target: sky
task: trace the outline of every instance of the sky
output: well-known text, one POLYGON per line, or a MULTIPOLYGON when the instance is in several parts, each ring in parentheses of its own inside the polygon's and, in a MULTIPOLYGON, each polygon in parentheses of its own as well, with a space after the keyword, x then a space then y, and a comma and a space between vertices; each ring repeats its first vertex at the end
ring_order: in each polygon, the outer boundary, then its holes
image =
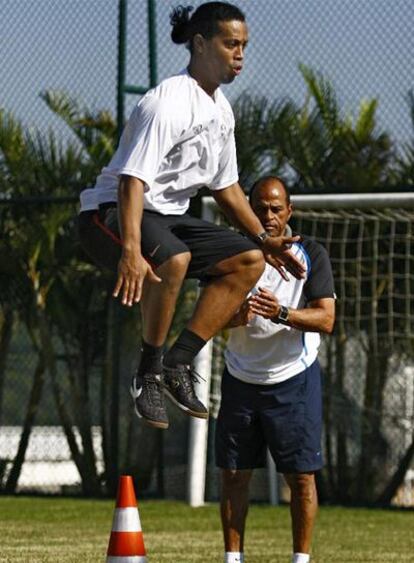
MULTIPOLYGON (((378 127, 386 128, 399 143, 408 140, 413 134, 406 98, 409 90, 414 87, 414 1, 406 0, 239 0, 236 4, 246 13, 250 36, 244 71, 234 83, 223 89, 232 102, 245 90, 254 96, 266 96, 270 101, 291 96, 299 104, 305 100, 305 87, 297 65, 303 63, 320 72, 334 84, 341 105, 346 111, 355 114, 361 100, 375 97, 379 100, 378 127)), ((108 109, 115 113, 116 103, 117 43, 117 18, 118 2, 114 0, 0 0, 0 107, 13 112, 24 124, 45 129, 51 127, 60 135, 69 135, 66 127, 46 108, 38 94, 46 89, 63 90, 92 109, 108 109)), ((127 82, 148 86, 147 17, 147 0, 128 0, 127 82)), ((158 79, 162 79, 185 67, 189 58, 186 49, 171 42, 168 15, 175 2, 156 0, 158 79)), ((127 115, 137 100, 136 96, 127 96, 127 115)), ((201 2, 191 1, 195 8, 201 2)))

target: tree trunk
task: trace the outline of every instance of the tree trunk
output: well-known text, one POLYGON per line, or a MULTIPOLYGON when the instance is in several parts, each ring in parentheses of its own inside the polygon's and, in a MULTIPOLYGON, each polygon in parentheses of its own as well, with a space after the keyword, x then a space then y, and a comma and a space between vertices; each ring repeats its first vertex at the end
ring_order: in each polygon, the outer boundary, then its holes
MULTIPOLYGON (((140 492, 145 492, 148 488, 152 479, 153 472, 157 469, 157 464, 159 457, 161 444, 160 433, 164 432, 163 430, 152 428, 146 425, 137 423, 139 421, 133 421, 133 430, 131 435, 134 436, 133 445, 129 453, 128 465, 125 467, 125 471, 134 475, 137 488, 140 492)), ((161 484, 157 483, 158 487, 161 484)))
POLYGON ((57 373, 56 358, 49 327, 43 308, 37 304, 36 313, 40 336, 41 346, 45 356, 48 371, 51 379, 52 391, 55 400, 56 406, 72 457, 81 477, 82 491, 84 495, 100 496, 101 492, 99 480, 97 478, 96 474, 91 476, 86 465, 84 457, 80 451, 73 428, 73 424, 70 417, 63 399, 57 378, 57 373))
MULTIPOLYGON (((336 487, 336 500, 345 503, 349 501, 349 489, 350 477, 349 473, 350 469, 348 456, 346 424, 345 417, 348 415, 343 410, 341 401, 341 410, 335 414, 339 422, 336 437, 337 456, 336 487)), ((336 388, 343 396, 344 390, 344 385, 346 373, 346 338, 340 335, 337 339, 336 350, 336 361, 337 383, 336 388)))
POLYGON ((335 494, 335 462, 333 453, 333 435, 334 423, 336 414, 333 410, 332 398, 334 377, 334 372, 333 367, 335 356, 334 338, 327 342, 327 366, 325 370, 324 387, 324 416, 325 436, 326 464, 324 472, 327 476, 324 480, 326 483, 326 493, 328 498, 332 499, 335 494))
POLYGON ((2 307, 3 315, 0 331, 0 427, 2 424, 3 400, 6 365, 6 362, 12 336, 14 318, 12 309, 6 306, 2 307))
MULTIPOLYGON (((90 403, 88 391, 88 387, 85 383, 87 380, 88 364, 81 360, 76 362, 71 361, 71 357, 70 350, 66 349, 66 363, 68 370, 68 376, 71 392, 72 411, 81 439, 83 454, 85 477, 87 481, 92 483, 99 480, 97 473, 96 463, 96 459, 93 442, 91 418, 90 413, 90 403)), ((60 337, 64 339, 64 335, 60 337)))
POLYGON ((118 478, 119 458, 119 391, 120 347, 120 337, 121 327, 119 322, 120 316, 118 305, 114 300, 110 298, 108 304, 107 329, 107 345, 102 378, 100 408, 101 406, 100 418, 101 422, 103 451, 105 471, 105 477, 107 492, 112 496, 116 494, 118 478))
POLYGON ((367 354, 367 362, 363 409, 361 420, 361 448, 358 469, 357 502, 372 503, 375 497, 376 480, 378 476, 379 450, 381 442, 381 429, 384 389, 387 377, 389 357, 388 351, 385 346, 370 347, 367 354))
POLYGON ((4 489, 7 494, 15 494, 18 481, 25 458, 25 456, 31 433, 39 407, 45 380, 45 374, 46 366, 44 356, 40 353, 34 375, 33 382, 21 435, 17 453, 14 459, 12 468, 10 472, 4 489))
POLYGON ((375 505, 386 506, 390 504, 398 489, 402 484, 406 474, 414 458, 414 433, 411 444, 407 449, 396 470, 384 489, 375 501, 375 505))

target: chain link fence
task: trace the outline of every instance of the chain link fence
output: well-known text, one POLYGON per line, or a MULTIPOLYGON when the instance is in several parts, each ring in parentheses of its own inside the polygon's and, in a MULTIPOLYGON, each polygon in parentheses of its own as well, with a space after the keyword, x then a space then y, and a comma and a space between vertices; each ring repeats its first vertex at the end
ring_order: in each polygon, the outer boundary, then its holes
MULTIPOLYGON (((241 0, 236 3, 246 14, 250 35, 243 74, 224 91, 232 101, 245 90, 255 96, 265 96, 271 100, 290 97, 301 104, 307 92, 297 66, 302 63, 320 72, 333 83, 344 108, 353 113, 363 99, 377 98, 379 127, 388 131, 395 140, 402 143, 412 135, 412 131, 406 97, 414 82, 414 70, 412 66, 414 10, 411 0, 368 0, 361 2, 354 0, 307 0, 278 0, 272 3, 265 0, 241 0)), ((62 90, 93 108, 110 110, 115 116, 117 83, 118 3, 112 0, 72 0, 62 3, 54 3, 49 0, 4 0, 0 5, 0 47, 3 64, 0 69, 1 96, 0 107, 13 112, 26 124, 46 128, 50 126, 63 135, 71 135, 38 97, 45 88, 62 90)), ((127 83, 143 86, 149 86, 149 69, 147 0, 129 0, 127 14, 127 83)), ((174 3, 157 0, 155 4, 158 81, 184 68, 188 60, 188 53, 184 47, 173 45, 170 39, 169 13, 174 3)), ((127 105, 127 116, 137 97, 130 94, 127 105)), ((189 2, 197 7, 201 2, 189 2)))

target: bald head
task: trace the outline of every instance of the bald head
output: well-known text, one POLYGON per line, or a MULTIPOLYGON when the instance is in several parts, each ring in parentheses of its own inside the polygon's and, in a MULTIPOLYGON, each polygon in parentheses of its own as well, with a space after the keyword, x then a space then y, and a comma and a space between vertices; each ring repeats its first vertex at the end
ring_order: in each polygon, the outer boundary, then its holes
POLYGON ((276 187, 284 192, 286 199, 287 206, 290 204, 290 194, 285 184, 282 179, 277 176, 265 176, 258 179, 252 186, 249 193, 249 201, 252 202, 253 195, 257 189, 268 186, 276 187))
POLYGON ((268 176, 258 180, 253 186, 250 192, 250 202, 253 209, 263 225, 266 231, 273 236, 278 236, 283 235, 287 224, 292 214, 292 209, 289 192, 281 179, 275 176, 268 176))

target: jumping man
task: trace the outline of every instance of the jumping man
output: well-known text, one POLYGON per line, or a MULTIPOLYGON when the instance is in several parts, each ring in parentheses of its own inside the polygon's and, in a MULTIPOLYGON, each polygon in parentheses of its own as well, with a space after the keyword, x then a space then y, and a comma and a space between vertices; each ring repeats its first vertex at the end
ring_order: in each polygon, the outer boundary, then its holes
POLYGON ((191 55, 188 67, 180 73, 161 82, 138 102, 123 132, 118 148, 109 164, 98 177, 94 187, 81 193, 80 235, 84 248, 97 264, 118 273, 113 295, 128 307, 140 302, 143 324, 141 361, 131 387, 136 413, 151 425, 167 429, 168 421, 164 400, 164 393, 186 413, 201 418, 208 417, 207 409, 194 394, 192 362, 205 343, 226 325, 262 273, 266 259, 285 275, 287 271, 300 278, 303 274, 303 266, 288 249, 295 238, 282 236, 269 236, 251 208, 238 182, 233 112, 219 86, 233 81, 242 71, 248 32, 244 14, 236 6, 223 2, 211 2, 200 5, 190 18, 192 8, 176 7, 171 16, 173 42, 187 45, 191 55), (179 291, 185 278, 196 278, 203 281, 203 289, 192 316, 174 344, 164 355, 164 346, 173 316, 179 291), (190 216, 187 212, 190 198, 203 186, 207 186, 226 216, 246 236, 190 216))

